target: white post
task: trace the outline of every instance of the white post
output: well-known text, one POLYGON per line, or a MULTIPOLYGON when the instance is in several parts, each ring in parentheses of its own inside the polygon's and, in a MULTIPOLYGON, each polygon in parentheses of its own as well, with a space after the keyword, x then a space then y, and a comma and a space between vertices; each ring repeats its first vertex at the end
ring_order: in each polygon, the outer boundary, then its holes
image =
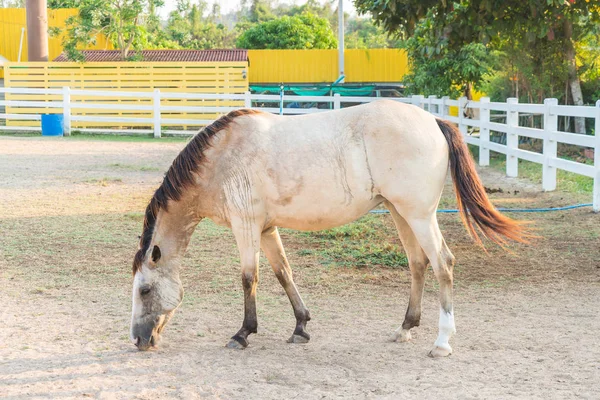
POLYGON ((460 131, 463 135, 467 135, 467 127, 463 120, 464 120, 464 112, 468 101, 467 97, 463 96, 458 99, 458 116, 459 122, 458 126, 460 131))
POLYGON ((480 100, 480 137, 479 160, 479 166, 489 166, 490 158, 490 152, 489 148, 490 136, 489 126, 488 124, 490 120, 490 107, 489 109, 490 97, 482 97, 480 100))
POLYGON ((558 116, 551 113, 551 107, 558 105, 558 100, 553 98, 544 100, 545 109, 544 114, 544 129, 543 152, 544 160, 542 176, 542 187, 544 191, 552 191, 556 189, 556 168, 551 166, 550 167, 550 162, 557 157, 557 143, 555 140, 551 140, 551 133, 558 129, 558 116))
POLYGON ((154 138, 161 138, 161 121, 160 98, 160 89, 155 89, 153 93, 153 122, 154 138))
MULTIPOLYGON (((343 0, 339 0, 338 5, 338 74, 340 77, 344 75, 345 64, 344 55, 344 19, 343 4, 343 0)), ((340 83, 344 83, 343 79, 340 83)))
POLYGON ((506 174, 510 177, 518 177, 518 158, 515 151, 518 149, 518 136, 515 132, 514 128, 518 126, 519 122, 518 103, 518 98, 508 98, 507 101, 508 106, 506 123, 507 127, 506 144, 507 148, 506 163, 506 174))
POLYGON ((593 212, 600 212, 600 99, 596 103, 595 130, 595 138, 594 161, 595 175, 594 179, 593 194, 593 212))
POLYGON ((66 86, 62 88, 63 96, 63 136, 70 136, 71 132, 71 115, 70 92, 70 87, 66 86))
POLYGON ((422 95, 413 95, 412 98, 412 104, 417 106, 421 108, 424 108, 424 96, 422 95))
MULTIPOLYGON (((428 111, 433 114, 433 108, 434 106, 432 102, 435 99, 437 99, 437 96, 433 95, 429 95, 431 96, 428 96, 428 111)), ((439 110, 436 110, 436 114, 439 113, 439 110)))
POLYGON ((249 108, 248 109, 252 108, 251 96, 251 92, 250 91, 246 91, 244 94, 244 98, 245 108, 249 108))
POLYGON ((449 107, 447 104, 447 103, 450 98, 449 96, 444 96, 440 99, 442 99, 441 110, 441 117, 445 119, 449 114, 449 107))
POLYGON ((333 97, 334 97, 333 105, 334 107, 332 108, 336 109, 336 110, 341 108, 341 97, 340 93, 335 93, 333 97))

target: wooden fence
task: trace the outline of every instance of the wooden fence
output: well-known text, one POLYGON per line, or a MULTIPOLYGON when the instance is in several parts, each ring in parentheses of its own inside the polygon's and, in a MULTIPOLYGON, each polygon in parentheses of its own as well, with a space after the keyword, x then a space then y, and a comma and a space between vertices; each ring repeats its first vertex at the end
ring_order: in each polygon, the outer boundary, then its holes
MULTIPOLYGON (((7 106, 6 112, 10 114, 37 114, 57 112, 46 107, 44 101, 62 100, 62 87, 67 86, 74 90, 72 101, 76 102, 71 112, 75 115, 100 116, 102 120, 80 120, 74 123, 74 128, 87 128, 97 126, 106 126, 107 117, 147 118, 151 117, 151 109, 136 108, 136 106, 152 105, 149 96, 125 97, 110 93, 123 92, 152 92, 157 88, 163 93, 211 93, 234 94, 245 93, 248 89, 247 62, 192 63, 178 63, 174 65, 158 62, 66 63, 8 63, 5 67, 5 87, 10 88, 19 88, 60 89, 58 94, 51 94, 7 92, 5 100, 16 101, 25 101, 35 99, 40 105, 36 108, 22 109, 18 107, 7 106), (99 101, 114 106, 101 109, 88 108, 86 104, 93 104, 99 101)), ((207 111, 207 107, 240 107, 244 105, 243 101, 232 99, 163 98, 163 106, 172 106, 171 113, 172 117, 178 119, 199 119, 208 120, 217 118, 218 113, 207 111), (201 114, 182 111, 190 106, 197 107, 206 107, 201 114)), ((8 121, 7 126, 29 126, 31 121, 15 119, 8 121)), ((118 125, 119 127, 137 126, 122 119, 118 125)))
MULTIPOLYGON (((490 102, 489 98, 481 98, 479 102, 457 99, 413 96, 409 98, 395 98, 394 100, 419 106, 440 117, 456 123, 468 143, 479 147, 479 164, 483 166, 489 165, 491 151, 507 155, 506 174, 512 177, 518 177, 518 160, 522 159, 542 165, 542 189, 548 191, 556 190, 556 172, 560 169, 592 178, 594 182, 593 197, 593 211, 600 211, 600 100, 594 106, 574 106, 558 105, 557 99, 546 99, 544 104, 519 104, 517 98, 511 98, 504 102, 490 102), (582 117, 594 120, 594 135, 577 134, 559 131, 558 116, 582 117), (557 148, 558 142, 595 150, 592 164, 565 159, 558 156, 557 148), (542 116, 543 129, 520 126, 519 113, 542 116), (519 148, 519 137, 538 139, 544 143, 541 152, 519 148), (506 135, 506 144, 490 141, 491 133, 502 133, 506 135), (479 110, 477 119, 464 117, 466 109, 479 110), (503 113, 504 123, 492 121, 492 113, 503 113), (450 115, 450 107, 458 107, 458 116, 450 115), (469 127, 478 129, 469 135, 469 127)), ((110 127, 81 130, 109 133, 121 132, 134 133, 152 133, 158 138, 167 126, 206 125, 213 120, 206 115, 219 115, 238 108, 237 102, 248 108, 258 108, 267 112, 283 114, 304 114, 327 111, 313 106, 326 104, 326 108, 337 109, 347 106, 374 101, 377 97, 305 96, 253 95, 248 92, 236 94, 180 93, 156 89, 152 92, 142 92, 83 90, 71 90, 68 86, 60 89, 5 88, 0 91, 12 95, 29 95, 29 100, 10 100, 0 101, 0 106, 20 109, 19 113, 0 113, 0 120, 18 119, 28 126, 0 126, 1 130, 40 130, 39 126, 32 123, 40 120, 39 109, 63 113, 66 135, 79 123, 92 123, 110 127), (144 102, 134 104, 102 100, 115 98, 140 100, 144 102), (115 129, 113 125, 129 125, 147 129, 135 130, 115 129), (106 111, 112 113, 104 116, 83 114, 83 110, 95 112, 106 111), (189 106, 172 103, 181 100, 195 101, 199 105, 189 106), (39 101, 44 96, 55 96, 53 101, 39 101), (220 102, 218 106, 206 106, 201 102, 220 102), (123 112, 134 112, 136 116, 115 115, 123 112), (310 104, 309 108, 303 108, 302 104, 310 104), (188 117, 182 117, 182 113, 187 113, 188 117)), ((191 134, 187 131, 165 129, 165 133, 191 134)))

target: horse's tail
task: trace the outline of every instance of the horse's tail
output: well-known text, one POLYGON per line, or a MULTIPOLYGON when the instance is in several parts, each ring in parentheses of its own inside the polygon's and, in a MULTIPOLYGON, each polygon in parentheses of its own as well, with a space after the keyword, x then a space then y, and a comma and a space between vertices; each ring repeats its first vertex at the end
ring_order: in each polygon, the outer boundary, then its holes
POLYGON ((476 224, 483 235, 499 245, 503 246, 506 242, 505 238, 520 242, 525 242, 532 236, 525 228, 523 222, 513 220, 503 215, 497 211, 488 198, 477 172, 472 158, 460 132, 455 126, 448 121, 437 119, 437 123, 443 134, 449 146, 449 152, 450 168, 454 184, 458 206, 463 223, 476 242, 481 245, 481 240, 475 229, 476 224))

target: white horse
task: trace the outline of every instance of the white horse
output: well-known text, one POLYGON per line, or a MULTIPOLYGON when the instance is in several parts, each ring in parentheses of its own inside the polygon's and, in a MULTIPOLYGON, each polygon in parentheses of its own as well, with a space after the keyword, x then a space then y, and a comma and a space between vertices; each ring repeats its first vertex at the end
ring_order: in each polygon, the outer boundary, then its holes
POLYGON ((414 106, 386 100, 340 110, 307 115, 282 117, 253 110, 241 110, 232 112, 200 131, 179 154, 147 207, 140 246, 134 260, 133 304, 131 338, 141 351, 158 343, 159 335, 182 300, 183 290, 179 277, 180 263, 195 227, 205 217, 232 229, 240 252, 242 281, 244 290, 245 315, 241 329, 231 338, 228 347, 242 349, 247 346, 249 334, 257 332, 256 299, 259 253, 262 249, 290 300, 297 322, 289 343, 306 343, 310 337, 304 328, 311 317, 294 282, 277 227, 314 231, 336 227, 353 221, 382 203, 389 209, 408 257, 412 279, 409 303, 404 322, 395 333, 395 340, 406 341, 411 339, 410 328, 419 325, 426 265, 430 263, 440 285, 440 301, 439 336, 429 354, 434 357, 451 355, 450 337, 455 331, 452 297, 454 257, 446 245, 438 226, 436 211, 449 166, 452 174, 463 221, 475 240, 480 241, 474 226, 495 242, 504 243, 504 237, 522 242, 528 236, 522 225, 498 213, 487 198, 461 134, 454 126, 414 106))

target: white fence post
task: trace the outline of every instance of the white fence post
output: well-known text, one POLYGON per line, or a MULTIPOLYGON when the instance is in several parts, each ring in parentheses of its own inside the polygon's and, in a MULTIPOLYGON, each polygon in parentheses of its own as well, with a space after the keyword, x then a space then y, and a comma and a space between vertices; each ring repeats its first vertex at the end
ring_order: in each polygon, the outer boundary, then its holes
POLYGON ((509 177, 518 177, 518 158, 515 151, 518 150, 518 142, 519 140, 514 128, 518 127, 519 122, 518 103, 518 98, 508 98, 507 101, 508 107, 506 121, 507 128, 506 141, 507 150, 506 159, 506 175, 509 177))
POLYGON ((458 126, 460 131, 463 135, 467 135, 467 127, 464 123, 463 121, 464 117, 464 112, 468 101, 467 97, 462 96, 458 100, 458 116, 459 122, 458 126))
POLYGON ((155 138, 161 138, 161 119, 160 102, 161 104, 160 97, 160 89, 155 89, 153 93, 153 132, 155 138))
POLYGON ((480 100, 480 138, 479 161, 479 166, 489 166, 490 158, 489 141, 490 143, 490 132, 488 124, 490 120, 490 107, 489 109, 490 97, 482 97, 480 100))
POLYGON ((70 87, 66 86, 62 88, 63 96, 63 136, 70 136, 71 132, 71 115, 70 92, 70 87))
POLYGON ((595 173, 593 191, 593 212, 600 212, 600 100, 596 101, 595 130, 595 138, 594 161, 595 173))
POLYGON ((334 97, 333 105, 334 107, 332 108, 336 109, 336 110, 341 108, 341 97, 340 93, 335 93, 333 97, 334 97))
MULTIPOLYGON (((433 100, 437 99, 437 96, 435 95, 431 95, 429 96, 428 97, 428 111, 433 114, 433 108, 437 106, 433 104, 433 100)), ((439 114, 439 109, 436 108, 436 114, 439 114)))
POLYGON ((552 191, 556 189, 556 168, 550 165, 550 162, 557 157, 557 142, 551 139, 552 132, 556 131, 558 128, 558 116, 551 113, 551 107, 558 105, 558 100, 553 98, 544 100, 545 109, 544 114, 544 129, 543 152, 544 159, 542 175, 542 189, 545 191, 552 191))
POLYGON ((444 96, 440 99, 442 100, 441 109, 441 116, 444 120, 449 114, 449 107, 447 104, 447 103, 450 98, 449 96, 444 96))
POLYGON ((251 93, 250 91, 246 91, 244 94, 244 107, 247 108, 252 108, 251 93))
POLYGON ((424 96, 422 95, 414 95, 410 98, 412 99, 412 104, 424 109, 424 96))

